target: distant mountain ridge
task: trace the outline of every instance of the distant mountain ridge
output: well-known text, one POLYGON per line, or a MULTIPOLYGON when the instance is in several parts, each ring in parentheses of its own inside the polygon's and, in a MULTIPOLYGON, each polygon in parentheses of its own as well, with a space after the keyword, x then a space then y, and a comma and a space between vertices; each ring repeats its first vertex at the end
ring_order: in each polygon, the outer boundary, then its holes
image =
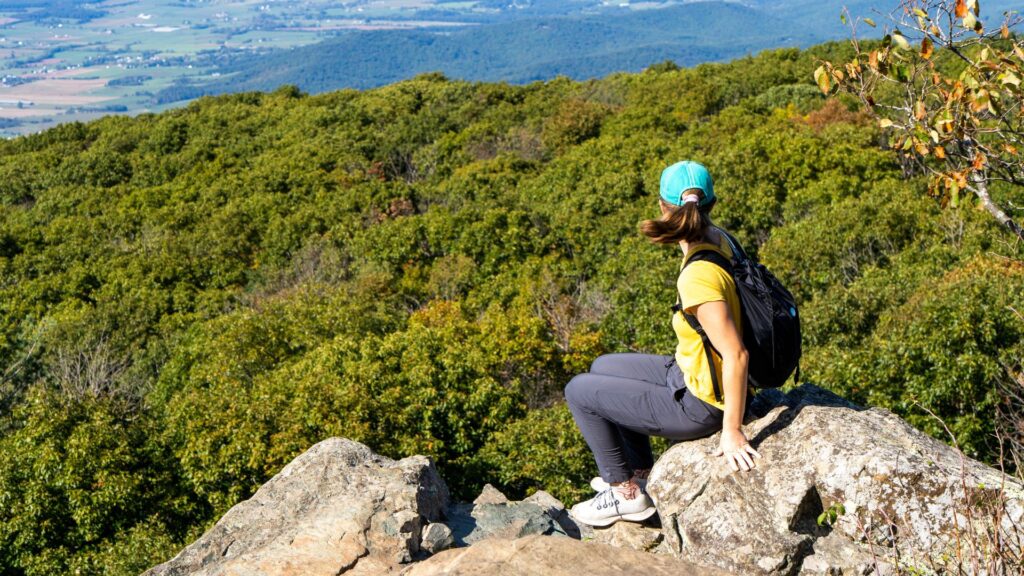
MULTIPOLYGON (((777 47, 806 47, 828 40, 847 38, 851 32, 839 19, 844 5, 852 16, 873 16, 880 28, 861 27, 857 34, 863 37, 879 36, 885 23, 884 15, 896 5, 881 9, 879 0, 855 0, 848 2, 793 0, 780 2, 704 0, 642 10, 612 7, 596 2, 574 2, 571 8, 546 2, 532 2, 522 9, 522 18, 504 12, 489 23, 446 29, 352 31, 316 44, 281 51, 230 57, 218 67, 220 78, 212 83, 174 85, 159 92, 156 99, 162 103, 214 94, 256 90, 271 91, 287 83, 311 94, 345 88, 367 89, 392 83, 426 72, 442 72, 448 77, 469 80, 526 83, 562 75, 578 80, 601 77, 617 71, 637 72, 654 63, 670 60, 681 66, 731 59, 777 47)), ((1001 0, 985 5, 984 10, 993 23, 1000 19, 995 15, 1012 6, 1012 2, 1001 0)), ((427 12, 453 18, 440 3, 427 12)))
POLYGON ((312 94, 342 88, 367 88, 387 84, 425 72, 440 71, 451 77, 473 80, 523 83, 564 75, 576 79, 599 77, 618 71, 637 71, 653 63, 670 59, 683 66, 730 59, 776 46, 807 46, 824 41, 827 36, 751 7, 729 2, 697 2, 655 10, 635 11, 621 16, 549 17, 525 19, 439 33, 434 31, 359 31, 297 49, 240 58, 220 68, 224 81, 196 87, 171 87, 160 95, 165 102, 201 94, 257 90, 270 91, 283 84, 293 84, 312 94))

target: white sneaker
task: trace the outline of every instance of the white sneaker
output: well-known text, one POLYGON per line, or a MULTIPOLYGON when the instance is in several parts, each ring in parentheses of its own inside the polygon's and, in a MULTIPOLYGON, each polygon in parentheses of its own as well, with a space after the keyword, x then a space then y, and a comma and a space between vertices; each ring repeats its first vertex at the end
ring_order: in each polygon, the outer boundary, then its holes
POLYGON ((581 523, 593 526, 607 526, 619 520, 642 521, 654 515, 657 511, 652 500, 643 490, 637 490, 635 498, 628 499, 614 487, 610 487, 598 493, 594 498, 576 504, 571 508, 570 513, 573 518, 581 523))
MULTIPOLYGON (((606 489, 610 486, 602 477, 598 476, 590 480, 590 485, 596 492, 600 492, 606 489)), ((646 490, 646 486, 648 481, 646 478, 634 478, 634 481, 639 485, 642 490, 646 490)))

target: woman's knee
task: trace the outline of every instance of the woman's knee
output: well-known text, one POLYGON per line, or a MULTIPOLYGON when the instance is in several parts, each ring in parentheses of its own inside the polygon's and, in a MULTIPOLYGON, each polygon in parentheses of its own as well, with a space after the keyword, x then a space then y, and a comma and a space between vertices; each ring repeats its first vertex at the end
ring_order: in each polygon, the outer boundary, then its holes
POLYGON ((607 372, 609 366, 615 362, 615 357, 622 355, 618 353, 609 353, 597 357, 590 366, 589 373, 603 373, 607 372))
POLYGON ((574 376, 567 384, 564 389, 564 397, 569 404, 582 405, 584 401, 584 393, 586 390, 587 384, 586 380, 588 375, 585 373, 574 376))

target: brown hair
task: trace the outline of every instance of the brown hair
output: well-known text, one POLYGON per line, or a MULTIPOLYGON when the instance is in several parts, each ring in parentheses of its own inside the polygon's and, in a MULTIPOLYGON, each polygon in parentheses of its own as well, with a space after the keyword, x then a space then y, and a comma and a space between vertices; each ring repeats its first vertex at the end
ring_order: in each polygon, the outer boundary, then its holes
MULTIPOLYGON (((690 243, 699 241, 704 238, 706 230, 711 224, 709 213, 714 202, 705 207, 698 207, 699 202, 688 202, 678 206, 659 200, 662 206, 668 208, 668 213, 657 219, 643 221, 640 226, 640 231, 654 243, 673 244, 683 241, 690 243)), ((695 188, 686 191, 685 194, 697 194, 702 202, 704 195, 700 189, 695 188)))

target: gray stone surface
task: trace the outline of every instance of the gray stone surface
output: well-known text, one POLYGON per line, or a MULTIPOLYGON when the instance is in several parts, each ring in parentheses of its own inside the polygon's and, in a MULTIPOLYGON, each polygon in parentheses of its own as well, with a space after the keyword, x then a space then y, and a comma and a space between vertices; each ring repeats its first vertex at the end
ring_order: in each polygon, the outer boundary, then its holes
POLYGON ((407 567, 401 572, 401 576, 616 576, 631 575, 654 576, 727 576, 726 572, 713 568, 703 568, 683 560, 595 543, 585 543, 569 538, 555 538, 537 535, 514 539, 488 538, 469 547, 448 550, 407 567))
POLYGON ((146 572, 146 576, 280 575, 321 575, 386 573, 420 555, 420 534, 425 523, 440 520, 449 500, 449 492, 430 460, 420 455, 395 461, 376 454, 364 445, 347 439, 333 438, 320 442, 291 462, 247 500, 234 506, 207 532, 172 559, 146 572))
POLYGON ((551 518, 555 520, 565 533, 572 538, 580 539, 583 526, 576 523, 571 517, 563 503, 547 492, 540 490, 522 500, 525 502, 536 504, 551 518))
POLYGON ((452 531, 456 546, 468 546, 486 538, 497 537, 511 539, 533 534, 567 536, 565 532, 555 519, 549 516, 543 507, 531 502, 520 501, 494 504, 476 504, 456 503, 449 506, 446 512, 446 523, 452 531))
POLYGON ((784 395, 777 391, 759 394, 759 409, 767 414, 744 427, 746 435, 763 457, 754 471, 734 472, 714 455, 720 436, 675 444, 660 458, 653 469, 648 488, 658 507, 667 548, 675 555, 698 564, 715 566, 742 574, 797 574, 808 561, 807 574, 862 574, 870 542, 877 556, 888 556, 895 549, 904 557, 934 558, 950 545, 958 521, 963 539, 973 537, 963 532, 964 518, 954 519, 954 514, 965 502, 964 485, 972 498, 995 496, 1002 482, 1008 495, 1002 529, 1012 531, 1011 522, 1020 526, 1024 510, 1024 487, 993 469, 964 457, 948 446, 916 430, 886 409, 863 409, 817 387, 804 385, 784 395), (818 514, 835 504, 842 504, 846 511, 831 527, 817 525, 818 514))
POLYGON ((421 549, 430 554, 434 554, 448 548, 454 546, 454 538, 452 532, 448 526, 442 523, 431 523, 424 527, 422 532, 420 545, 421 549))

